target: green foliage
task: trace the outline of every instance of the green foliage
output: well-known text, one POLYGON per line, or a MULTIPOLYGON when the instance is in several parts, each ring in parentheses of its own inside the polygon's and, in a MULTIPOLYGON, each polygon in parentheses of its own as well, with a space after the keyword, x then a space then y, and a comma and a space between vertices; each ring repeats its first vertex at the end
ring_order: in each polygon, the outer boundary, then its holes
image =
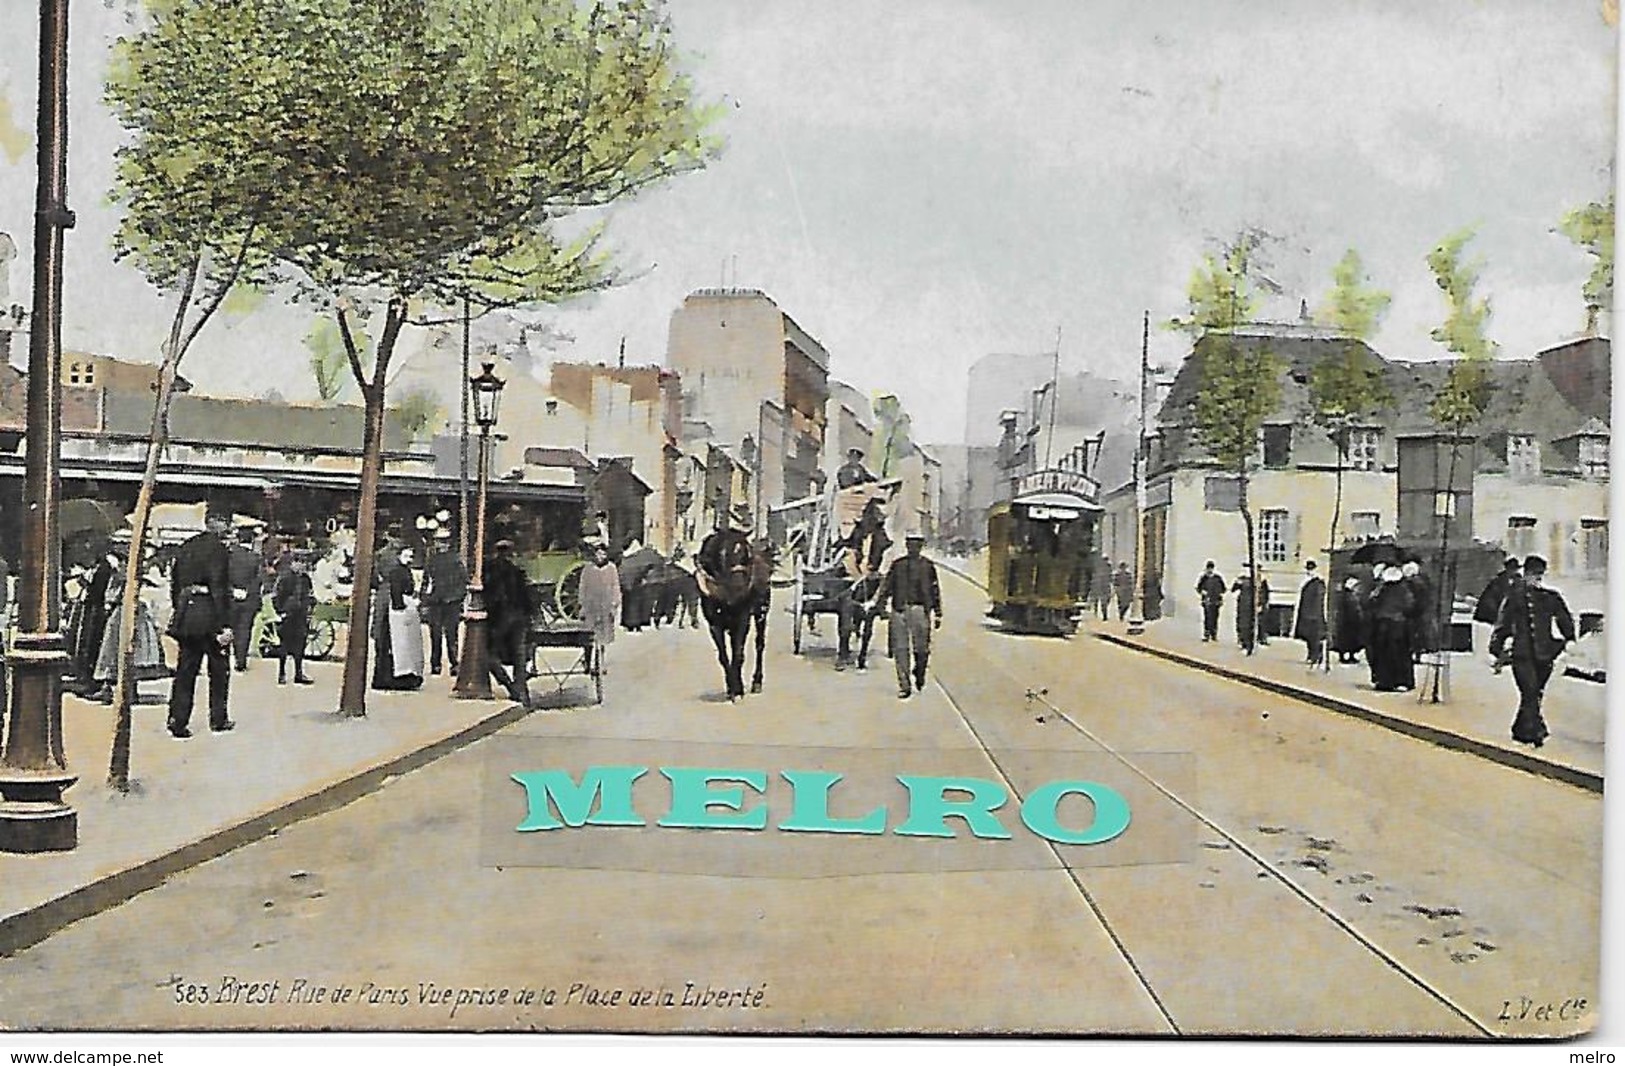
POLYGON ((876 474, 882 478, 893 476, 901 459, 908 454, 910 443, 911 421, 897 396, 888 394, 876 397, 871 404, 879 430, 879 438, 874 449, 879 457, 879 464, 876 474))
POLYGON ((1381 363, 1368 354, 1363 342, 1374 333, 1391 301, 1389 294, 1367 287, 1367 279, 1358 253, 1350 248, 1334 269, 1332 291, 1320 320, 1344 333, 1350 340, 1340 355, 1320 361, 1311 371, 1309 387, 1313 417, 1316 423, 1330 429, 1341 454, 1347 450, 1347 429, 1393 404, 1394 398, 1383 378, 1381 363))
POLYGON ((1259 304, 1253 276, 1263 235, 1254 229, 1240 232, 1217 258, 1209 252, 1193 274, 1187 289, 1188 313, 1167 323, 1170 327, 1188 332, 1197 338, 1198 386, 1192 407, 1193 431, 1198 442, 1224 467, 1244 475, 1254 457, 1264 421, 1281 402, 1280 376, 1285 364, 1264 345, 1236 338, 1232 331, 1253 319, 1259 304))
POLYGON ((308 355, 308 364, 315 381, 319 398, 326 403, 336 400, 344 390, 350 378, 347 358, 339 328, 333 320, 323 316, 313 323, 304 340, 308 355))
POLYGON ((1597 313, 1611 308, 1613 296, 1614 254, 1614 196, 1609 196, 1604 202, 1593 202, 1565 214, 1559 225, 1559 231, 1594 257, 1596 261, 1591 273, 1582 289, 1582 295, 1593 322, 1597 313))
POLYGON ((1430 415, 1441 425, 1458 432, 1480 420, 1491 399, 1493 384, 1487 367, 1498 349, 1484 331, 1492 311, 1488 299, 1475 296, 1482 264, 1462 262, 1463 249, 1475 234, 1470 229, 1453 233, 1427 255, 1427 262, 1450 307, 1444 322, 1430 332, 1432 337, 1458 356, 1430 405, 1430 415))
POLYGON ((1192 357, 1198 360, 1198 387, 1192 407, 1193 431, 1198 441, 1222 467, 1244 475, 1253 464, 1264 422, 1282 400, 1280 378, 1286 367, 1284 361, 1263 344, 1224 335, 1209 335, 1192 357))
POLYGON ((1250 274, 1262 237, 1254 231, 1243 231, 1227 246, 1219 258, 1208 252, 1192 275, 1187 287, 1188 310, 1186 315, 1169 320, 1166 326, 1199 337, 1206 332, 1232 329, 1253 319, 1258 309, 1258 298, 1250 274))
POLYGON ((402 395, 393 406, 394 418, 410 438, 415 438, 440 419, 443 411, 434 393, 426 388, 420 387, 409 391, 402 395))

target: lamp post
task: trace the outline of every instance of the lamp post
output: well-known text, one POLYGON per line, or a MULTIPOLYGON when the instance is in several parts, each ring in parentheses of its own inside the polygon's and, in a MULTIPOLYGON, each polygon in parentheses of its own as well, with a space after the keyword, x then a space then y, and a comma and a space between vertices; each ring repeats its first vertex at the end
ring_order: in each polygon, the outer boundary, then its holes
POLYGON ((58 509, 60 502, 60 333, 63 239, 75 219, 66 206, 67 58, 68 0, 40 0, 40 87, 38 111, 38 170, 34 240, 34 281, 28 380, 22 561, 19 570, 19 631, 8 654, 11 678, 10 707, 0 768, 0 851, 28 853, 71 850, 77 846, 77 813, 61 797, 77 778, 67 770, 62 737, 61 671, 68 658, 60 628, 58 509))
POLYGON ((487 616, 483 586, 491 432, 497 421, 500 396, 505 382, 493 375, 494 363, 485 362, 481 373, 469 380, 469 391, 474 409, 474 417, 480 432, 477 479, 476 529, 473 570, 464 605, 462 643, 457 680, 452 691, 454 697, 464 699, 492 699, 488 662, 487 616))
POLYGON ((1142 346, 1139 387, 1139 408, 1138 431, 1134 464, 1135 510, 1134 545, 1134 584, 1127 626, 1128 634, 1142 635, 1145 628, 1145 571, 1146 563, 1144 527, 1148 502, 1147 484, 1147 379, 1149 375, 1148 339, 1149 335, 1149 310, 1144 313, 1142 332, 1142 346))

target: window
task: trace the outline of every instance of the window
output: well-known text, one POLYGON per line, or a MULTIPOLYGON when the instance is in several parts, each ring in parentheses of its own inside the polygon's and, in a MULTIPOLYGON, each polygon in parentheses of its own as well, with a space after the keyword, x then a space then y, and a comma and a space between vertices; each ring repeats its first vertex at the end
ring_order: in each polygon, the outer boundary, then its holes
POLYGON ((1352 535, 1359 538, 1374 538, 1380 533, 1380 512, 1374 511, 1355 511, 1350 514, 1350 523, 1352 535))
POLYGON ((1454 518, 1456 514, 1457 494, 1453 492, 1435 491, 1434 496, 1434 508, 1433 513, 1435 517, 1446 518, 1454 518))
POLYGON ((1579 460, 1582 473, 1587 478, 1606 479, 1609 475, 1609 438, 1596 436, 1580 437, 1579 444, 1579 460))
POLYGON ((1209 511, 1236 512, 1240 511, 1240 484, 1238 479, 1232 477, 1210 476, 1204 479, 1204 509, 1209 511))
POLYGON ((1349 469, 1363 471, 1375 471, 1380 469, 1378 452, 1380 437, 1380 430, 1373 428, 1354 428, 1349 431, 1347 460, 1349 469))
POLYGON ((1507 554, 1518 556, 1533 554, 1535 550, 1535 518, 1527 516, 1510 516, 1508 520, 1504 548, 1507 554))
POLYGON ((1272 469, 1281 469, 1290 466, 1291 460, 1292 426, 1288 425, 1267 425, 1263 427, 1262 435, 1263 443, 1263 466, 1272 469))
POLYGON ((1281 509, 1268 509, 1260 512, 1258 528, 1257 551, 1259 561, 1266 564, 1287 562, 1288 556, 1287 534, 1288 512, 1281 509))
POLYGON ((1608 525, 1605 519, 1581 518, 1579 540, 1580 538, 1581 565, 1588 574, 1602 574, 1606 572, 1608 551, 1608 525))
POLYGON ((1513 434, 1508 436, 1506 460, 1509 472, 1513 477, 1528 478, 1536 477, 1540 474, 1541 464, 1539 442, 1530 434, 1513 434))

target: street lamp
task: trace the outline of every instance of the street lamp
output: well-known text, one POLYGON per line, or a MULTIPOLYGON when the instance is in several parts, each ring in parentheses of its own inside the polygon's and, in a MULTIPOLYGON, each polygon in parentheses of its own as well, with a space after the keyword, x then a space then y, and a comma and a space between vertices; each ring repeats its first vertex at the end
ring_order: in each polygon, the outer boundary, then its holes
POLYGON ((462 644, 457 680, 452 691, 453 697, 465 699, 492 699, 488 662, 487 615, 483 592, 483 579, 491 432, 497 423, 500 398, 505 382, 493 374, 494 364, 486 361, 480 374, 469 379, 468 388, 474 410, 473 415, 480 432, 477 479, 476 534, 474 545, 474 566, 464 605, 462 644))
POLYGON ((22 560, 19 570, 19 629, 8 655, 11 678, 10 707, 0 764, 0 851, 27 853, 73 850, 77 845, 77 814, 61 797, 77 778, 67 770, 62 734, 61 671, 68 658, 60 628, 58 509, 60 502, 60 338, 63 235, 75 222, 67 206, 66 164, 68 0, 41 0, 38 126, 38 169, 34 242, 34 278, 28 379, 22 560))

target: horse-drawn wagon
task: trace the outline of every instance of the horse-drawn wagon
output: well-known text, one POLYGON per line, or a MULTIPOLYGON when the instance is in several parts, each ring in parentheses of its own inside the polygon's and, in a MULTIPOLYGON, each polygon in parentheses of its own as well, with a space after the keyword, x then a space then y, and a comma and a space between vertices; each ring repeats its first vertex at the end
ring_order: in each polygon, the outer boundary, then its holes
MULTIPOLYGON (((838 616, 872 598, 878 586, 889 547, 899 539, 888 529, 893 520, 894 504, 902 482, 893 479, 829 490, 796 531, 792 543, 798 542, 791 608, 794 618, 791 646, 796 654, 802 653, 804 631, 817 633, 817 616, 829 614, 838 616)), ((870 622, 865 619, 862 646, 867 648, 870 622)))

